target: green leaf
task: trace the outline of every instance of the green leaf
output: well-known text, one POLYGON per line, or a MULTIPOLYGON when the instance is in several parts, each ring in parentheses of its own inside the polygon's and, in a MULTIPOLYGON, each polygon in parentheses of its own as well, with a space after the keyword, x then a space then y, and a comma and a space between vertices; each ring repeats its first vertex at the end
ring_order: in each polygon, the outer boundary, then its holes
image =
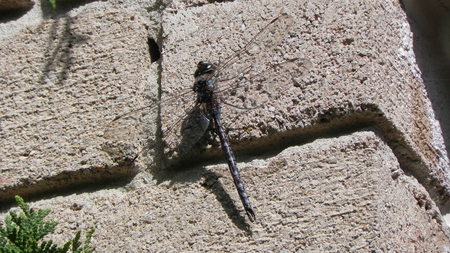
POLYGON ((92 235, 96 229, 92 229, 87 232, 84 244, 80 242, 81 231, 78 231, 74 239, 68 241, 61 249, 51 240, 42 240, 42 238, 50 233, 54 232, 56 225, 59 223, 55 221, 44 221, 44 218, 49 214, 50 210, 48 209, 44 209, 32 210, 24 201, 21 197, 16 196, 16 200, 22 212, 19 215, 11 211, 5 218, 5 227, 0 227, 0 253, 64 253, 68 251, 72 245, 73 252, 91 253, 96 249, 89 246, 92 235))
POLYGON ((79 241, 81 233, 81 231, 78 231, 76 234, 75 238, 72 241, 72 251, 75 253, 80 253, 82 249, 80 249, 81 243, 79 241))
POLYGON ((87 232, 86 237, 84 244, 83 251, 85 253, 91 253, 95 251, 95 247, 90 247, 89 245, 91 241, 92 236, 95 231, 95 229, 93 228, 87 232))
POLYGON ((59 251, 60 253, 64 253, 68 252, 69 249, 71 245, 71 241, 68 241, 59 251))
POLYGON ((56 0, 49 0, 50 3, 53 9, 56 9, 56 0))

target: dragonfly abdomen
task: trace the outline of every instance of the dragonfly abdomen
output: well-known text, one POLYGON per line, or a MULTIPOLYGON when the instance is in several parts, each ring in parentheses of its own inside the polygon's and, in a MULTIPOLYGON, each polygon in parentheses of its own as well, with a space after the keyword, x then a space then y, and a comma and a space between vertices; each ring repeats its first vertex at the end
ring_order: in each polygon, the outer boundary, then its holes
POLYGON ((221 144, 223 150, 228 164, 229 169, 232 175, 234 183, 236 188, 247 215, 252 222, 256 220, 254 211, 251 206, 250 201, 247 194, 244 186, 240 176, 239 170, 235 161, 234 155, 230 146, 229 138, 223 129, 221 125, 220 120, 218 115, 214 115, 213 117, 215 128, 216 133, 219 137, 221 144))

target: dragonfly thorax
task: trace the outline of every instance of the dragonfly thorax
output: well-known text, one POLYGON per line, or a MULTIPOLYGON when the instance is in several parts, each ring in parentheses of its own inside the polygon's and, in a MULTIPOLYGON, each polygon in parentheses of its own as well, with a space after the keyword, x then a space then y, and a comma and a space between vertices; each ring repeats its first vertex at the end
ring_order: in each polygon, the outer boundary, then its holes
POLYGON ((197 80, 194 84, 194 90, 197 94, 197 102, 200 103, 206 103, 212 100, 214 95, 214 86, 215 82, 211 79, 212 80, 197 80))
POLYGON ((197 69, 194 74, 195 80, 193 89, 197 94, 197 103, 206 103, 211 102, 214 96, 214 92, 216 83, 216 78, 214 77, 216 70, 214 64, 204 61, 200 61, 197 65, 197 69))

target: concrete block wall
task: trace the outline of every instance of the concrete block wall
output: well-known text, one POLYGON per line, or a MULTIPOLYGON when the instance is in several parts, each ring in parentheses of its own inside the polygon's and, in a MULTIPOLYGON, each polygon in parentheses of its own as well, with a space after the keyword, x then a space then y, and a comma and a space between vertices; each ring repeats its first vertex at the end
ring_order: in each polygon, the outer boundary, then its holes
MULTIPOLYGON (((434 66, 444 65, 447 58, 443 48, 439 63, 416 56, 431 55, 440 48, 430 37, 426 16, 414 1, 337 2, 275 1, 260 0, 216 3, 176 1, 171 2, 125 1, 61 1, 54 11, 47 2, 36 2, 32 8, 3 16, 1 26, 0 66, 1 104, 0 199, 3 215, 12 208, 14 195, 22 195, 33 207, 53 209, 49 218, 60 221, 54 240, 65 241, 79 229, 97 228, 92 242, 99 252, 207 251, 366 251, 449 252, 449 231, 444 218, 448 211, 449 190, 448 131, 445 123, 447 79, 434 66), (245 100, 264 104, 251 110, 223 105, 222 120, 227 127, 245 184, 256 213, 257 221, 252 224, 245 216, 217 142, 207 148, 197 147, 185 158, 167 159, 168 155, 148 148, 149 143, 160 142, 159 129, 167 130, 183 111, 177 102, 192 99, 191 89, 196 63, 201 60, 222 61, 249 41, 255 34, 280 13, 287 13, 294 18, 277 53, 288 59, 298 59, 288 68, 281 68, 270 81, 245 95, 245 100), (173 102, 160 109, 155 108, 129 113, 158 101, 160 96, 173 102), (134 116, 117 124, 112 120, 125 113, 134 116), (162 50, 161 58, 155 61, 155 51, 162 50)), ((260 62, 275 62, 278 56, 267 53, 260 62)), ((242 96, 230 94, 230 101, 242 100, 242 96)), ((448 15, 443 2, 441 16, 444 20, 448 15)))

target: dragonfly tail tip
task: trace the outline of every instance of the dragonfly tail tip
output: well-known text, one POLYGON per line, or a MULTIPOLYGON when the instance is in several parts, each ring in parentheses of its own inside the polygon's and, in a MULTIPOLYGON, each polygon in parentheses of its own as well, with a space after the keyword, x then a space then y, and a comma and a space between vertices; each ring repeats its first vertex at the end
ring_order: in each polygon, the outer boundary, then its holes
POLYGON ((256 217, 255 214, 252 209, 248 209, 247 208, 246 213, 250 220, 252 222, 256 221, 256 217))

